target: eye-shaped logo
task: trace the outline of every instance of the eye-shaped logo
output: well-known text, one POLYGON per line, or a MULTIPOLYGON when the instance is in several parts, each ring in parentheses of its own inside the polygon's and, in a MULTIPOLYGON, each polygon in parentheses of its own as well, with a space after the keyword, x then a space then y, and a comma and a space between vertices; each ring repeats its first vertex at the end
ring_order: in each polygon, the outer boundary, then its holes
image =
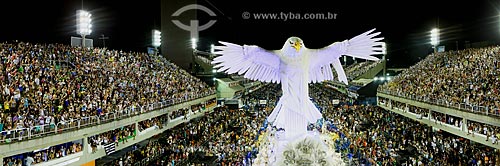
MULTIPOLYGON (((198 38, 198 32, 201 31, 208 29, 210 27, 215 24, 216 20, 211 20, 207 23, 201 26, 199 26, 199 20, 190 20, 190 25, 186 25, 182 23, 178 20, 172 20, 173 23, 177 26, 182 29, 190 32, 191 34, 191 38, 198 38)), ((171 15, 174 16, 178 16, 182 13, 189 10, 199 10, 203 11, 211 16, 216 16, 216 15, 213 11, 206 7, 201 5, 195 4, 191 4, 183 7, 179 9, 171 15)))

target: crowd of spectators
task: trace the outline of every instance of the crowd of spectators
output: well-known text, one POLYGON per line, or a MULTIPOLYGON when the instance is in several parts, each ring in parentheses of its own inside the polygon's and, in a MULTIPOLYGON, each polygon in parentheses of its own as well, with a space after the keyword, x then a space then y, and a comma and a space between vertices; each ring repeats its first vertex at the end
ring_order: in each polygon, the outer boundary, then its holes
POLYGON ((169 116, 167 114, 157 117, 142 121, 138 123, 139 127, 138 125, 139 132, 141 132, 149 128, 154 127, 157 129, 162 129, 164 125, 166 125, 169 121, 169 116))
POLYGON ((3 166, 18 166, 38 164, 44 162, 55 159, 64 157, 68 155, 83 151, 81 140, 79 141, 70 142, 63 144, 57 145, 42 149, 30 152, 9 157, 4 158, 3 162, 3 166))
POLYGON ((473 111, 499 116, 500 114, 500 47, 494 46, 495 47, 474 48, 456 51, 451 51, 431 54, 426 58, 415 65, 404 71, 389 82, 379 87, 379 91, 423 101, 473 111))
POLYGON ((179 117, 184 117, 186 120, 188 113, 189 115, 189 109, 185 108, 183 109, 181 109, 172 111, 172 113, 170 113, 170 119, 175 119, 179 117))
POLYGON ((37 44, 18 42, 16 43, 0 43, 0 72, 0 143, 8 142, 15 137, 20 139, 27 135, 26 130, 16 133, 12 130, 28 128, 36 132, 52 130, 57 126, 58 128, 75 126, 77 121, 82 120, 86 117, 95 116, 102 117, 111 112, 126 113, 139 110, 144 111, 145 106, 160 102, 179 102, 203 95, 214 93, 214 89, 161 56, 149 55, 145 53, 127 52, 97 48, 86 48, 72 47, 60 44, 37 44))
POLYGON ((484 139, 487 141, 491 140, 493 144, 498 144, 498 138, 500 138, 500 127, 478 122, 473 121, 468 119, 466 126, 463 126, 463 119, 455 116, 441 113, 436 111, 432 111, 432 115, 428 109, 421 108, 409 105, 407 109, 405 104, 394 101, 389 101, 382 98, 378 99, 385 105, 390 105, 391 107, 415 114, 417 115, 417 118, 421 119, 425 118, 428 119, 430 114, 432 120, 435 124, 439 124, 441 125, 446 124, 450 126, 454 126, 457 130, 466 130, 468 134, 474 136, 479 134, 486 138, 484 139))
POLYGON ((144 165, 167 165, 166 161, 165 160, 161 160, 162 155, 166 153, 166 148, 158 141, 149 141, 143 148, 137 149, 136 150, 127 152, 125 155, 114 161, 110 163, 117 166, 133 166, 137 164, 141 164, 144 163, 144 165))
MULTIPOLYGON (((322 111, 324 118, 341 137, 338 142, 337 150, 341 151, 353 163, 369 165, 475 165, 496 165, 495 150, 480 144, 473 143, 468 140, 440 130, 435 130, 430 127, 376 106, 362 105, 347 105, 348 97, 325 87, 321 83, 311 87, 310 94, 313 100, 322 111), (339 99, 341 104, 335 104, 333 99, 339 99)), ((258 150, 255 143, 259 134, 259 129, 280 95, 279 85, 273 85, 264 87, 241 98, 246 106, 240 110, 230 109, 226 106, 217 108, 213 113, 192 122, 168 131, 161 141, 149 143, 146 147, 139 150, 141 155, 131 152, 114 162, 117 165, 139 162, 144 159, 161 154, 165 156, 155 161, 157 165, 186 165, 195 163, 199 158, 199 154, 210 157, 214 157, 217 165, 241 165, 250 163, 258 150), (259 104, 260 100, 267 100, 266 106, 259 104)), ((437 113, 432 113, 437 122, 461 127, 462 123, 460 119, 455 117, 437 113)), ((424 118, 429 116, 428 110, 411 108, 411 112, 421 114, 424 118)), ((477 123, 468 120, 468 124, 477 123)), ((494 131, 488 128, 483 130, 494 131)))
POLYGON ((132 125, 125 126, 112 130, 96 135, 88 137, 88 142, 92 153, 95 153, 98 148, 102 150, 103 146, 114 142, 118 147, 120 142, 123 144, 127 142, 129 138, 135 139, 137 132, 135 126, 135 124, 130 124, 132 125))
POLYGON ((349 82, 350 82, 353 80, 354 80, 374 67, 382 61, 374 61, 376 62, 370 61, 367 61, 363 62, 358 62, 350 65, 345 68, 345 72, 349 82))
MULTIPOLYGON (((332 130, 338 132, 341 137, 339 140, 337 148, 350 160, 351 164, 378 165, 445 165, 495 165, 495 154, 494 149, 480 144, 469 142, 471 141, 440 130, 436 131, 429 126, 422 124, 400 115, 383 109, 377 106, 357 105, 350 106, 346 105, 336 107, 328 107, 323 112, 324 118, 332 124, 332 130)), ((328 96, 319 96, 314 100, 324 100, 326 103, 329 99, 328 96)), ((446 121, 451 121, 448 117, 446 121)))
MULTIPOLYGON (((162 165, 162 160, 164 165, 166 165, 164 156, 165 156, 168 149, 165 145, 166 141, 158 141, 161 140, 166 140, 166 135, 164 134, 173 131, 169 130, 160 135, 154 136, 148 140, 147 144, 141 147, 140 146, 141 143, 137 143, 131 146, 134 147, 132 151, 128 151, 125 155, 115 160, 108 163, 107 164, 123 166, 124 165, 150 165, 154 164, 158 165, 162 165), (158 139, 159 136, 162 139, 158 139), (157 163, 151 163, 153 162, 159 162, 157 163)), ((145 132, 146 129, 160 129, 167 127, 167 123, 175 119, 170 119, 171 116, 168 114, 167 114, 139 122, 139 132, 145 132)), ((213 99, 200 104, 195 104, 190 107, 192 114, 187 114, 186 116, 190 116, 195 113, 201 112, 207 108, 215 106, 217 100, 213 99)), ((205 112, 206 115, 209 112, 205 112)), ((183 126, 182 122, 180 125, 183 126)), ((177 130, 177 128, 173 130, 177 130)))
POLYGON ((483 135, 486 137, 486 141, 491 141, 492 144, 497 144, 499 143, 500 135, 500 127, 496 126, 493 126, 478 122, 470 121, 470 119, 467 123, 468 127, 467 126, 468 134, 476 135, 473 133, 478 133, 483 135))
POLYGON ((313 100, 314 103, 319 107, 320 111, 321 111, 327 108, 332 108, 336 106, 346 104, 350 102, 349 98, 344 94, 340 93, 336 91, 332 88, 328 86, 326 86, 320 83, 321 84, 311 84, 314 86, 310 86, 309 95, 313 100), (321 97, 321 100, 317 100, 315 99, 320 99, 321 97))
MULTIPOLYGON (((25 160, 30 157, 33 158, 32 164, 35 164, 66 156, 67 155, 82 151, 82 146, 81 142, 71 142, 64 144, 50 147, 45 149, 39 150, 29 153, 9 157, 4 159, 4 165, 15 164, 19 162, 22 164, 27 165, 25 160)), ((125 144, 130 139, 135 139, 137 132, 134 124, 125 126, 96 135, 88 137, 89 149, 89 153, 95 153, 97 149, 103 149, 103 146, 110 143, 115 143, 117 147, 121 144, 125 144)), ((159 129, 163 128, 169 120, 169 114, 160 116, 139 122, 138 123, 139 132, 141 132, 148 128, 155 127, 159 129)), ((156 151, 156 149, 161 150, 166 150, 159 147, 159 143, 152 142, 140 153, 147 157, 154 154, 157 154, 161 151, 156 151)), ((205 109, 206 104, 197 104, 190 106, 194 113, 205 109)), ((125 163, 130 163, 130 156, 125 163)), ((144 157, 142 156, 138 158, 144 157)))
MULTIPOLYGON (((187 118, 190 114, 194 114, 198 112, 200 112, 206 108, 206 104, 196 104, 194 105, 193 105, 189 108, 184 108, 172 111, 169 116, 170 120, 177 119, 175 118, 183 117, 183 119, 187 119, 187 118)), ((214 101, 208 101, 211 102, 216 102, 214 101)))
POLYGON ((258 150, 255 144, 261 128, 267 116, 271 111, 272 107, 275 103, 279 92, 279 85, 269 85, 247 95, 242 97, 243 102, 247 106, 242 109, 230 109, 226 106, 216 108, 214 112, 198 119, 192 120, 191 122, 166 131, 164 135, 158 139, 158 143, 151 143, 140 149, 136 152, 130 152, 112 163, 119 166, 121 163, 125 165, 131 165, 149 157, 156 156, 158 152, 164 156, 152 162, 158 165, 189 165, 200 161, 200 156, 204 156, 207 158, 212 158, 217 165, 243 165, 243 163, 249 164, 256 155, 258 150), (266 99, 268 97, 270 105, 262 105, 258 104, 260 100, 266 99), (146 155, 137 155, 138 152, 146 155))

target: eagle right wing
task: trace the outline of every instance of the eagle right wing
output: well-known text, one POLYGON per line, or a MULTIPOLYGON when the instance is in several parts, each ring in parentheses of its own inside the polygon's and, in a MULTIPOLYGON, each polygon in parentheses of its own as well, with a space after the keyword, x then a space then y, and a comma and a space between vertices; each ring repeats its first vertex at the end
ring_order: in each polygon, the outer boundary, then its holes
POLYGON ((220 68, 216 71, 223 72, 230 74, 236 73, 240 74, 244 74, 244 78, 265 82, 269 82, 280 83, 280 78, 279 67, 281 62, 279 56, 273 52, 269 51, 257 46, 243 45, 243 46, 231 43, 219 41, 225 46, 215 46, 215 50, 221 50, 214 53, 222 55, 217 57, 211 63, 217 65, 213 68, 220 68))
POLYGON ((310 80, 311 82, 315 82, 324 80, 328 80, 333 77, 329 71, 331 63, 339 76, 338 80, 346 84, 348 84, 346 76, 339 60, 340 56, 345 55, 357 58, 376 61, 380 59, 376 57, 370 55, 382 54, 382 42, 379 41, 384 39, 383 37, 377 38, 373 38, 380 34, 380 32, 372 33, 376 29, 371 29, 373 30, 368 31, 343 42, 337 42, 330 45, 321 49, 311 49, 311 61, 310 72, 312 76, 310 80))

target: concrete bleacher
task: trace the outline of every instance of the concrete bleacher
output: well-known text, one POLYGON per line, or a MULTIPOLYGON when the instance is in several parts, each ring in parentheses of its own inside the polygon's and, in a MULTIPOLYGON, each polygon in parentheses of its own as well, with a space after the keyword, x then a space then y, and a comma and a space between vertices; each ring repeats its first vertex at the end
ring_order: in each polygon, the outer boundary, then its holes
POLYGON ((445 105, 440 105, 435 103, 427 102, 420 101, 393 95, 381 92, 378 92, 377 95, 378 99, 382 98, 403 103, 430 110, 459 117, 466 118, 466 119, 484 123, 490 125, 496 126, 500 126, 500 117, 495 115, 486 114, 479 112, 471 110, 465 110, 447 106, 445 105))
POLYGON ((385 65, 385 61, 381 61, 379 62, 369 62, 371 63, 375 63, 374 66, 370 67, 369 69, 353 78, 352 80, 367 79, 372 79, 379 73, 383 70, 385 65))
POLYGON ((441 130, 443 130, 453 134, 470 140, 493 148, 500 149, 500 144, 494 144, 490 141, 486 141, 486 136, 482 134, 478 133, 474 133, 474 135, 468 134, 466 125, 468 120, 479 122, 490 125, 496 126, 500 126, 500 119, 496 117, 477 113, 460 110, 452 108, 429 103, 422 102, 378 92, 377 94, 378 100, 377 102, 380 107, 385 109, 399 114, 409 118, 420 122, 441 130), (436 120, 432 118, 432 112, 438 112, 444 114, 451 115, 462 119, 462 126, 460 127, 440 122, 436 122, 436 120), (411 112, 408 107, 409 105, 425 109, 430 111, 431 116, 423 117, 419 117, 422 116, 411 112), (399 108, 392 105, 391 102, 397 102, 404 103, 406 106, 399 108))
MULTIPOLYGON (((32 151, 43 148, 77 140, 83 140, 83 153, 80 152, 60 158, 37 164, 38 165, 58 165, 70 162, 77 165, 89 162, 105 155, 103 150, 90 154, 87 152, 89 151, 87 137, 119 128, 125 126, 133 124, 137 127, 139 122, 164 115, 179 109, 185 108, 211 100, 215 100, 216 94, 212 94, 206 96, 168 106, 157 110, 140 113, 124 116, 112 116, 114 119, 103 121, 94 125, 70 130, 59 133, 54 133, 40 137, 35 137, 8 144, 0 144, 0 163, 3 163, 3 158, 32 151)), ((196 117, 202 116, 205 112, 213 110, 214 104, 203 112, 190 115, 186 120, 182 117, 171 120, 163 130, 153 130, 143 131, 139 133, 134 141, 130 141, 123 146, 117 147, 117 150, 131 145, 135 142, 147 139, 172 127, 196 117)))
MULTIPOLYGON (((369 84, 373 81, 373 78, 377 75, 382 71, 383 71, 386 63, 384 60, 382 60, 378 62, 366 62, 356 63, 349 66, 346 66, 345 69, 346 75, 351 75, 348 79, 348 81, 349 85, 346 85, 335 78, 335 80, 327 81, 326 82, 328 85, 342 93, 347 94, 349 94, 348 88, 354 86, 358 88, 358 89, 363 87, 369 84), (359 65, 363 66, 365 67, 369 67, 366 69, 361 69, 357 67, 359 65), (355 71, 356 75, 352 75, 355 71), (357 73, 357 72, 361 72, 362 73, 357 73)), ((336 73, 335 69, 333 72, 336 73)))
MULTIPOLYGON (((195 113, 189 113, 185 119, 184 116, 183 116, 170 120, 169 123, 164 125, 162 129, 160 129, 154 126, 140 132, 139 133, 135 140, 130 140, 127 142, 116 147, 116 151, 118 151, 125 148, 133 145, 140 142, 148 139, 154 136, 162 133, 180 124, 185 123, 205 115, 207 113, 208 113, 212 112, 215 107, 215 105, 211 105, 213 106, 209 107, 203 111, 195 113)), ((94 153, 90 153, 92 152, 87 151, 88 155, 84 155, 87 157, 83 158, 77 162, 75 162, 75 165, 80 165, 85 163, 89 161, 95 160, 100 158, 106 156, 104 149, 99 149, 94 153)))

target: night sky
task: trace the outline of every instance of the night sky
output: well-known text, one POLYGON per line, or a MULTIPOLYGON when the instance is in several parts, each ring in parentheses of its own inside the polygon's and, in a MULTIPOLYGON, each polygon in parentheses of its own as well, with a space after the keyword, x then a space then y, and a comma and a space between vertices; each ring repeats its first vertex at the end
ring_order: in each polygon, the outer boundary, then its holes
MULTIPOLYGON (((204 24, 211 19, 217 20, 214 26, 200 33, 199 50, 208 50, 209 45, 219 40, 242 44, 253 44, 261 46, 267 49, 280 49, 287 38, 291 36, 297 36, 303 39, 306 46, 310 48, 319 48, 335 42, 347 39, 373 28, 378 28, 388 45, 389 66, 405 66, 414 63, 432 51, 429 41, 428 31, 437 25, 438 21, 442 33, 441 42, 447 50, 456 49, 457 42, 461 50, 466 41, 474 42, 487 41, 498 43, 500 35, 499 1, 479 1, 469 2, 420 0, 416 1, 383 2, 375 1, 337 1, 325 2, 308 0, 271 2, 270 0, 234 1, 199 0, 198 4, 205 6, 216 13, 217 17, 210 17, 202 12, 198 12, 200 24, 204 24), (242 12, 257 13, 337 13, 337 18, 333 20, 268 20, 242 19, 242 12)), ((70 36, 77 36, 75 28, 75 14, 77 10, 82 8, 82 0, 29 1, 17 0, 2 3, 0 13, 2 23, 0 27, 0 41, 9 41, 17 39, 23 41, 42 43, 61 43, 70 44, 70 36)), ((160 29, 160 0, 142 1, 123 1, 113 0, 107 1, 91 0, 83 0, 83 9, 90 11, 93 16, 93 32, 89 37, 94 39, 94 46, 102 47, 102 40, 96 39, 102 34, 111 38, 105 42, 107 46, 113 49, 140 51, 146 51, 146 47, 151 44, 151 32, 153 28, 160 29)), ((180 20, 185 23, 190 20, 180 20)))

